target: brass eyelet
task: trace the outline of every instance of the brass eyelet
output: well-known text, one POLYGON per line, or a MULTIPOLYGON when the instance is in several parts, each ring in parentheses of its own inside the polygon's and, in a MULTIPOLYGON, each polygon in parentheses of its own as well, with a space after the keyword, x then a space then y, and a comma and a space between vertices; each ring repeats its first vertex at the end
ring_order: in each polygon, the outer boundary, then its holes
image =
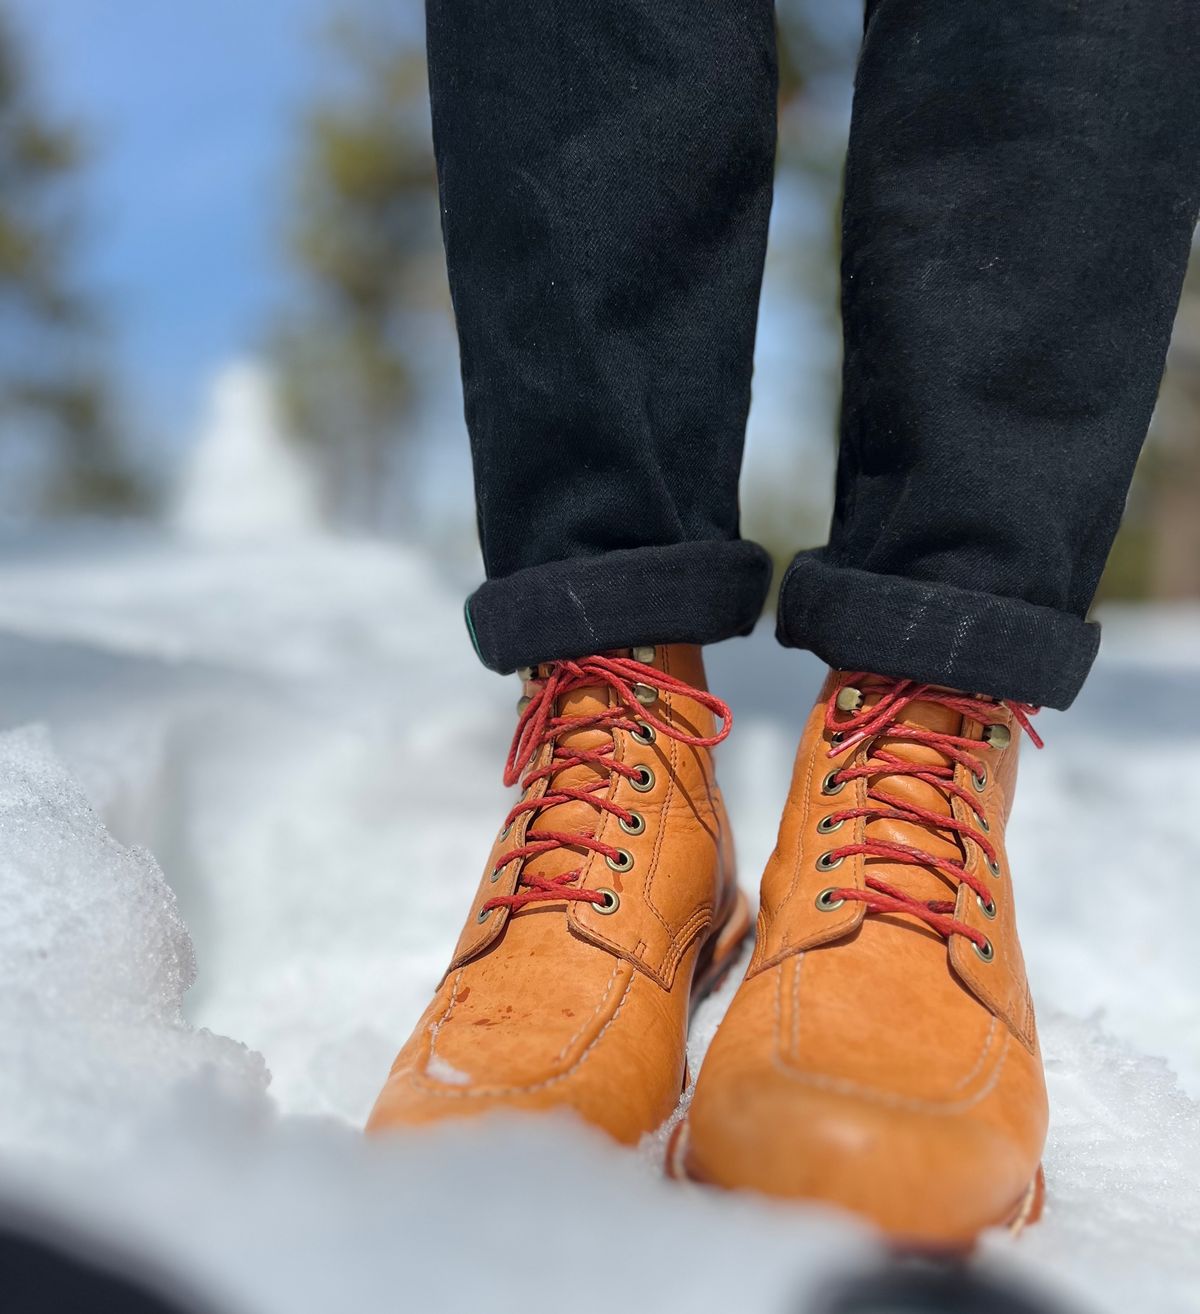
POLYGON ((837 708, 845 712, 856 712, 863 706, 864 696, 861 690, 853 686, 847 685, 839 689, 835 699, 837 708))
POLYGON ((486 907, 481 908, 476 918, 477 923, 481 924, 487 920, 493 910, 492 908, 484 906, 486 907))
POLYGON ((624 873, 632 869, 635 861, 633 855, 624 849, 617 849, 617 856, 605 855, 605 862, 613 871, 624 873))
POLYGON ((659 690, 653 686, 640 682, 635 682, 632 687, 633 695, 639 703, 646 706, 652 705, 659 698, 659 690))
POLYGON ((496 883, 500 878, 504 870, 504 866, 495 866, 492 870, 489 876, 489 883, 496 883))
POLYGON ((815 905, 821 912, 830 912, 842 906, 846 900, 839 898, 832 898, 834 887, 827 887, 816 896, 815 905))
POLYGON ((504 840, 508 838, 512 828, 512 823, 506 823, 501 829, 499 833, 499 839, 504 840))
POLYGON ((824 872, 833 870, 841 865, 844 860, 844 856, 834 856, 831 851, 820 854, 816 861, 816 866, 817 870, 824 872))
POLYGON ((644 723, 638 723, 638 728, 630 732, 630 737, 643 746, 649 746, 655 742, 656 734, 654 729, 651 725, 644 723))
POLYGON ((618 824, 621 830, 630 835, 640 835, 646 830, 645 818, 641 813, 631 810, 629 820, 618 818, 618 824))
POLYGON ((639 645, 632 648, 632 659, 644 665, 652 665, 656 656, 656 647, 653 645, 639 645))
POLYGON ((983 767, 978 775, 971 773, 971 782, 976 792, 982 792, 986 789, 988 782, 988 773, 986 767, 983 767))
POLYGON ((655 774, 649 766, 642 764, 635 768, 636 775, 630 779, 630 784, 636 791, 645 793, 653 789, 655 782, 655 774))
POLYGON ((997 877, 1001 874, 1001 866, 998 862, 994 862, 990 859, 986 859, 986 863, 987 867, 992 876, 997 877))
POLYGON ((845 739, 845 733, 841 731, 833 731, 830 736, 830 743, 835 746, 842 744, 845 739))
POLYGON ((602 887, 595 891, 605 897, 602 904, 591 904, 594 911, 603 915, 610 915, 616 911, 620 903, 620 897, 613 889, 602 887))
POLYGON ((983 741, 1000 752, 1010 745, 1012 738, 1012 733, 1008 725, 1001 723, 994 723, 985 727, 983 733, 983 741))
POLYGON ((991 824, 985 815, 978 813, 976 818, 979 829, 986 833, 990 833, 991 829, 991 824))
POLYGON ((835 819, 834 814, 830 814, 823 817, 818 821, 816 829, 820 834, 828 834, 840 829, 844 824, 845 818, 835 819))
POLYGON ((994 947, 990 939, 985 939, 984 945, 980 946, 977 942, 972 941, 972 945, 976 954, 983 962, 988 963, 992 962, 995 956, 995 952, 994 947))
POLYGON ((998 910, 994 898, 985 901, 982 896, 976 895, 977 902, 985 917, 991 920, 995 918, 998 910))
POLYGON ((821 789, 822 794, 829 796, 835 795, 839 793, 844 789, 847 782, 845 780, 837 781, 835 778, 838 774, 836 770, 828 773, 823 779, 821 789))

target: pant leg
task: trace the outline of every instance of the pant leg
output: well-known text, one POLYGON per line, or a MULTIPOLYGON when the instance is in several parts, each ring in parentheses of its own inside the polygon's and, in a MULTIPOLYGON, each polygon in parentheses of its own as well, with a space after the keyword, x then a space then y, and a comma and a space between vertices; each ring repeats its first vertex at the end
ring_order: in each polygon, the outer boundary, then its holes
POLYGON ((534 661, 656 641, 709 642, 750 630, 760 613, 771 571, 764 550, 740 539, 737 490, 772 183, 777 76, 770 0, 426 0, 431 99, 448 269, 458 329, 486 582, 467 602, 468 622, 484 663, 503 672, 534 661))
POLYGON ((1085 619, 1115 533, 1159 384, 1200 197, 1200 3, 1181 0, 872 0, 857 76, 843 214, 844 402, 835 512, 828 546, 798 555, 785 577, 777 628, 782 642, 810 648, 837 667, 878 671, 1058 707, 1070 705, 1092 663, 1100 636, 1085 619))

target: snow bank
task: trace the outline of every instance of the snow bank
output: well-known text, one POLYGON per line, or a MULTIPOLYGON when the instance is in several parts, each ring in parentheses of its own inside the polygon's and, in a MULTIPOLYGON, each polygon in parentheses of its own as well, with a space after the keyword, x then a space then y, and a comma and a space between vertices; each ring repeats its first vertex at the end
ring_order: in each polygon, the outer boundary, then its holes
MULTIPOLYGON (((664 1310, 798 1310, 828 1276, 872 1255, 873 1242, 847 1220, 663 1182, 656 1136, 637 1154, 618 1151, 567 1119, 448 1127, 433 1135, 366 1144, 356 1130, 393 1054, 442 970, 505 798, 498 781, 516 693, 479 668, 463 639, 458 601, 418 557, 375 546, 320 541, 214 547, 158 536, 115 542, 0 543, 0 693, 9 723, 37 717, 50 729, 0 735, 0 1196, 28 1198, 90 1230, 133 1245, 245 1314, 411 1309, 608 1310, 636 1298, 664 1310)), ((1047 1219, 1018 1244, 989 1237, 978 1262, 1068 1292, 1085 1310, 1200 1309, 1200 957, 1193 952, 1200 843, 1188 824, 1200 802, 1200 675, 1183 660, 1186 617, 1155 622, 1176 637, 1161 668, 1129 617, 1073 714, 1043 718, 1050 749, 1027 758, 1012 846, 1026 951, 1042 1019, 1053 1105, 1047 1219)), ((770 849, 798 727, 819 672, 762 636, 714 650, 710 675, 740 719, 720 765, 750 888, 770 849)), ((736 981, 701 1008, 689 1045, 695 1071, 736 981)))
POLYGON ((127 1142, 174 1084, 203 1073, 207 1083, 260 1091, 267 1078, 262 1059, 237 1043, 192 1028, 182 1020, 182 998, 196 975, 191 943, 177 912, 175 898, 149 854, 117 845, 50 750, 45 733, 30 729, 0 737, 0 1144, 23 1149, 94 1153, 127 1142))
POLYGON ((573 1285, 572 1310, 610 1310, 634 1282, 642 1296, 665 1308, 724 1309, 747 1298, 753 1308, 783 1308, 795 1293, 870 1252, 867 1241, 834 1222, 814 1219, 798 1234, 791 1212, 670 1188, 646 1159, 620 1152, 571 1119, 503 1122, 370 1146, 345 1122, 279 1117, 261 1097, 267 1075, 259 1054, 184 1022, 180 1005, 194 974, 192 948, 172 894, 149 855, 117 845, 52 753, 43 731, 27 730, 0 735, 0 1138, 7 1192, 171 1268, 200 1290, 263 1314, 390 1310, 400 1289, 416 1309, 554 1310, 573 1285), (712 1271, 710 1248, 716 1234, 756 1273, 731 1264, 712 1271), (545 1244, 545 1230, 563 1229, 564 1244, 545 1244))

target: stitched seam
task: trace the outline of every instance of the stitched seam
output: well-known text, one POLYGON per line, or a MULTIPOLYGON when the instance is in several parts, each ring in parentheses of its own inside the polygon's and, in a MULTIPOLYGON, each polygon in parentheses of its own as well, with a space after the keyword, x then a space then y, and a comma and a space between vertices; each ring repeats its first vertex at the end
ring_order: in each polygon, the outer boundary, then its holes
MULTIPOLYGON (((512 914, 504 908, 500 917, 490 918, 486 926, 460 949, 456 946, 456 951, 449 970, 464 966, 471 959, 495 942, 506 925, 512 914)), ((517 862, 514 875, 506 878, 492 890, 492 894, 512 894, 516 890, 523 864, 517 862)), ((523 844, 532 818, 533 813, 525 812, 517 824, 518 828, 510 838, 518 845, 523 844)), ((489 862, 482 875, 476 891, 476 899, 484 892, 497 850, 495 840, 489 852, 489 862)), ((538 781, 530 792, 530 799, 542 798, 546 791, 546 781, 538 781)), ((469 925, 460 936, 467 933, 469 925)))
MULTIPOLYGON (((652 891, 654 877, 657 873, 662 845, 665 841, 666 829, 672 801, 676 793, 681 745, 672 737, 670 747, 670 772, 667 791, 660 813, 660 822, 652 863, 643 884, 645 903, 662 926, 668 939, 660 966, 654 977, 665 983, 665 978, 672 975, 696 931, 706 920, 710 921, 715 908, 711 901, 704 904, 673 933, 669 920, 660 911, 654 901, 652 891)), ((665 699, 667 718, 673 726, 677 720, 673 696, 665 699)), ((663 673, 671 675, 671 656, 668 648, 663 655, 663 673)), ((649 967, 640 953, 639 960, 649 967)))
POLYGON ((798 1056, 799 1052, 800 1014, 800 1006, 799 1002, 801 969, 805 955, 802 953, 797 955, 791 968, 793 977, 792 1002, 791 1037, 791 1055, 798 1056))
MULTIPOLYGON (((800 882, 800 873, 805 847, 805 836, 803 823, 798 829, 793 863, 792 876, 787 892, 775 912, 779 916, 792 898, 800 882)), ((809 758, 808 768, 804 783, 802 823, 807 820, 811 808, 812 786, 818 753, 814 751, 809 758)), ((805 741, 802 736, 801 745, 805 741)))
POLYGON ((951 1091, 958 1091, 969 1085, 983 1070, 998 1026, 998 1020, 994 1013, 991 1017, 990 1026, 977 1060, 969 1072, 951 1087, 951 1091))
POLYGON ((995 991, 984 985, 977 975, 967 970, 968 964, 960 970, 956 969, 960 977, 976 997, 987 1006, 993 1014, 1002 1015, 1007 1025, 1026 1048, 1032 1050, 1032 1046, 1026 1030, 1015 1015, 1017 1000, 1002 997, 995 991))
POLYGON ((571 1049, 588 1029, 603 1007, 605 1003, 620 968, 620 960, 616 960, 609 978, 593 1011, 564 1045, 555 1059, 556 1063, 565 1060, 571 1049))
POLYGON ((855 1097, 864 1101, 931 1116, 954 1116, 968 1111, 983 1101, 995 1088, 1006 1061, 1010 1037, 1006 1031, 1004 1047, 987 1082, 973 1096, 957 1101, 938 1102, 919 1100, 864 1086, 849 1080, 794 1069, 776 1059, 775 1064, 778 1071, 790 1080, 813 1087, 855 1097))
POLYGON ((464 969, 460 968, 456 974, 449 999, 445 1010, 440 1018, 429 1030, 430 1041, 429 1048, 429 1059, 434 1057, 437 1043, 441 1029, 450 1016, 455 1005, 464 969))
MULTIPOLYGON (((895 1096, 847 1079, 806 1072, 788 1062, 777 1039, 775 1063, 811 1084, 858 1094, 900 1107, 920 1107, 924 1112, 940 1108, 951 1109, 959 1107, 955 1101, 920 1100, 913 1097, 895 1096)), ((793 966, 791 1040, 789 1056, 796 1063, 799 1057, 800 1008, 800 982, 802 961, 806 955, 802 952, 793 966)), ((998 1027, 998 1020, 993 1013, 989 1028, 976 1061, 968 1073, 951 1087, 951 1091, 958 1091, 969 1085, 984 1070, 989 1050, 998 1027)), ((1007 1053, 1007 1044, 999 1058, 990 1080, 972 1100, 977 1101, 994 1085, 1007 1053)), ((782 1039, 782 1005, 777 1008, 777 1038, 782 1039)), ((782 993, 782 970, 780 976, 780 997, 782 993)), ((1004 1034, 1007 1040, 1009 1033, 1006 1028, 1004 1034)), ((962 1107, 971 1107, 969 1102, 962 1107)))
POLYGON ((583 1050, 571 1067, 539 1082, 525 1085, 493 1086, 464 1089, 447 1086, 433 1086, 421 1080, 422 1074, 414 1070, 409 1075, 409 1082, 427 1094, 445 1098, 479 1098, 515 1095, 534 1092, 547 1088, 564 1080, 578 1070, 622 1012, 636 975, 632 971, 614 1013, 583 1050))
MULTIPOLYGON (((588 1029, 604 1006, 621 965, 617 960, 592 1013, 583 1020, 555 1058, 555 1062, 563 1061, 571 1049, 588 1029)), ((458 990, 463 973, 461 969, 456 977, 447 1008, 436 1024, 430 1028, 430 1039, 429 1059, 434 1057, 439 1034, 444 1024, 448 1021, 455 1006, 458 990)))
MULTIPOLYGON (((668 940, 668 951, 674 946, 669 921, 664 917, 654 901, 652 893, 653 878, 657 871, 667 827, 667 819, 671 809, 671 802, 675 792, 678 767, 677 757, 679 746, 673 737, 670 741, 668 787, 659 811, 659 825, 651 864, 643 880, 643 897, 646 905, 663 928, 668 940)), ((669 697, 664 699, 668 722, 674 726, 675 719, 673 698, 669 697)), ((663 650, 663 673, 670 675, 670 659, 669 650, 663 650)))
MULTIPOLYGON (((607 936, 590 926, 586 927, 586 933, 593 941, 629 958, 641 967, 650 978, 665 989, 670 989, 669 982, 697 932, 712 921, 716 905, 710 900, 704 902, 673 934, 669 922, 654 904, 651 894, 652 879, 658 868, 662 846, 665 841, 671 801, 676 789, 678 743, 672 739, 670 753, 670 773, 667 793, 660 807, 658 831, 647 872, 642 881, 642 902, 662 927, 667 941, 656 969, 647 959, 645 941, 640 942, 631 952, 620 940, 607 936)), ((667 718, 674 724, 675 716, 673 700, 668 696, 665 701, 667 718)), ((664 652, 663 673, 671 674, 670 654, 664 652)), ((624 746, 622 742, 620 760, 625 761, 624 746)))

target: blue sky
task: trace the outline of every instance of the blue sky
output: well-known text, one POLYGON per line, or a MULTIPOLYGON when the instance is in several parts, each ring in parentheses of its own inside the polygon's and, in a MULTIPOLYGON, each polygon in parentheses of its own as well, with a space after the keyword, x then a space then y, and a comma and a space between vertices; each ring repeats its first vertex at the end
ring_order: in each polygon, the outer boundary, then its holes
MULTIPOLYGON (((194 436, 208 383, 231 360, 253 354, 288 303, 288 272, 281 252, 297 141, 304 110, 336 70, 323 36, 335 12, 379 3, 420 37, 423 0, 0 0, 24 35, 35 78, 48 105, 85 126, 95 148, 83 189, 90 225, 85 272, 112 308, 112 347, 130 406, 129 433, 148 459, 172 458, 194 436)), ((748 450, 765 483, 796 471, 799 445, 816 455, 807 476, 823 489, 829 479, 829 419, 820 383, 830 349, 813 307, 802 305, 768 265, 748 450)), ((470 492, 453 337, 448 323, 435 349, 446 358, 435 395, 416 425, 429 439, 429 475, 442 491, 440 501, 468 514, 470 492)), ((829 202, 800 196, 792 185, 779 190, 774 225, 798 223, 823 241, 829 202)))
MULTIPOLYGON (((95 148, 84 189, 91 227, 86 263, 88 278, 106 292, 114 309, 113 346, 131 392, 138 425, 168 440, 194 417, 206 380, 227 359, 252 351, 286 300, 286 270, 280 255, 297 125, 331 63, 320 39, 335 6, 331 0, 3 0, 25 38, 31 64, 45 101, 86 127, 95 148)), ((415 27, 420 18, 420 0, 397 0, 411 9, 415 27)))

